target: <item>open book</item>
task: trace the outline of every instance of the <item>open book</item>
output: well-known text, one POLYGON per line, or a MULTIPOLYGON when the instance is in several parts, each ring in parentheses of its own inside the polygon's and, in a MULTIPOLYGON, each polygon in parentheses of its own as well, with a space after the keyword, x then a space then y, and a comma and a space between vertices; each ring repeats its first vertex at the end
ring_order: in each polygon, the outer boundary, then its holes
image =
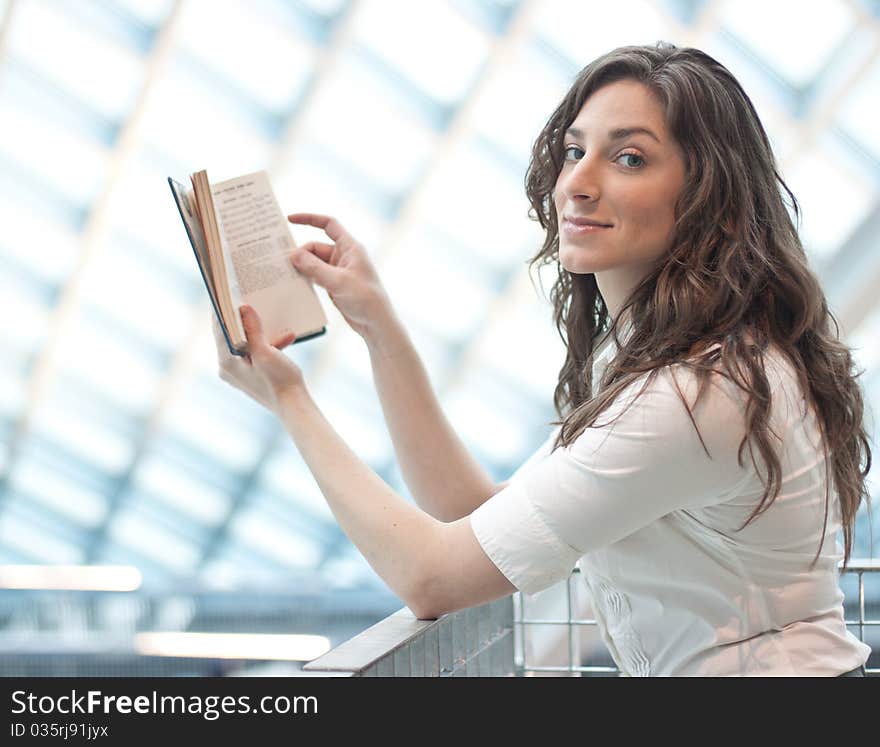
POLYGON ((247 355, 247 343, 238 308, 246 302, 260 314, 266 339, 270 344, 293 332, 297 343, 325 333, 327 319, 312 284, 293 267, 289 258, 295 244, 264 170, 210 185, 205 170, 191 174, 191 188, 169 177, 169 183, 211 300, 230 350, 235 355, 247 355))

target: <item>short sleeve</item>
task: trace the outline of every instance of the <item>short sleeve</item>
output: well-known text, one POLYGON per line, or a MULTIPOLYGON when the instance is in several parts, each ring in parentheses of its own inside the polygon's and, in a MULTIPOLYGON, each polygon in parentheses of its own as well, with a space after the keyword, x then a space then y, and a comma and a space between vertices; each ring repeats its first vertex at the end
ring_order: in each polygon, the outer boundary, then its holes
POLYGON ((568 447, 561 447, 517 471, 506 488, 490 498, 470 515, 472 530, 486 553, 513 585, 530 595, 566 577, 582 555, 602 548, 624 538, 673 511, 715 505, 740 489, 751 474, 747 445, 742 468, 738 464, 738 450, 745 433, 744 411, 734 384, 719 374, 712 374, 701 399, 695 406, 698 385, 695 374, 681 364, 661 369, 637 399, 638 392, 645 386, 645 377, 635 382, 568 447), (682 395, 693 411, 693 422, 682 399, 682 395))

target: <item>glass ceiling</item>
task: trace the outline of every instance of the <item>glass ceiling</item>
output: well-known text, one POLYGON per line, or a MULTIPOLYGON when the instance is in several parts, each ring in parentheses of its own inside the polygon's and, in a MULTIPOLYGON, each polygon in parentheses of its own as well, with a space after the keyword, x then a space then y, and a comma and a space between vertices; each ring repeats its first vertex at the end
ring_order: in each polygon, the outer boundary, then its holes
MULTIPOLYGON (((802 236, 845 333, 857 349, 872 412, 880 396, 880 253, 876 241, 880 207, 880 19, 877 2, 727 0, 606 3, 576 0, 361 0, 5 0, 0 3, 0 301, 3 350, 0 366, 0 563, 130 563, 142 570, 145 588, 171 588, 182 583, 247 587, 257 577, 283 584, 295 574, 309 574, 329 589, 386 590, 337 527, 303 461, 270 416, 218 379, 205 292, 164 179, 207 168, 215 181, 264 168, 270 171, 283 210, 334 214, 369 248, 402 318, 407 322, 453 425, 497 480, 504 480, 546 438, 561 350, 546 302, 533 290, 524 264, 541 242, 521 186, 531 142, 579 68, 615 45, 665 40, 702 47, 731 68, 749 91, 775 144, 783 175, 803 206, 802 236)), ((373 388, 366 351, 319 289, 330 319, 327 336, 293 351, 331 422, 360 456, 407 498, 373 388)), ((868 555, 867 531, 861 518, 856 555, 868 555)), ((302 243, 321 234, 297 226, 293 236, 302 243)))

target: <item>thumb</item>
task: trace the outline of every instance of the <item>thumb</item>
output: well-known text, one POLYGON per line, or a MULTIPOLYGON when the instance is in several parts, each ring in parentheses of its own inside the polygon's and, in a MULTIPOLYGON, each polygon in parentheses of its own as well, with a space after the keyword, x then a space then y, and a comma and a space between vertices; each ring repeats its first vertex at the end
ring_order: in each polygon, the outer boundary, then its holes
POLYGON ((335 285, 339 269, 322 260, 311 252, 297 247, 291 255, 291 260, 295 268, 309 279, 328 290, 335 285))
POLYGON ((247 304, 245 304, 240 307, 240 314, 246 337, 248 344, 249 353, 252 360, 263 356, 268 345, 265 339, 262 323, 258 314, 254 308, 247 304))

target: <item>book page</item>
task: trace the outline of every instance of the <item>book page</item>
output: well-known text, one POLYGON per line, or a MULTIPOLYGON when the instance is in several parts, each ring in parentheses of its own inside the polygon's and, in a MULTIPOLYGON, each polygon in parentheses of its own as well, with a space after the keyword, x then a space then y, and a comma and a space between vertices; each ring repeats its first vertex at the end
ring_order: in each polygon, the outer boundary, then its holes
POLYGON ((244 302, 252 305, 261 316, 267 340, 272 343, 292 331, 299 337, 317 332, 326 325, 326 318, 311 283, 292 267, 289 257, 295 245, 286 219, 280 210, 266 172, 262 171, 211 185, 211 189, 218 222, 226 267, 230 270, 229 283, 235 308, 244 302))
POLYGON ((225 282, 226 272, 219 273, 211 258, 194 190, 169 176, 168 181, 196 259, 199 270, 209 294, 212 306, 223 330, 228 337, 229 345, 233 348, 244 340, 243 330, 239 340, 235 336, 235 329, 226 323, 222 309, 221 294, 217 286, 218 282, 225 282))
POLYGON ((227 330, 230 343, 234 349, 241 350, 246 346, 246 338, 230 283, 228 260, 225 256, 222 237, 211 188, 206 170, 192 173, 191 178, 197 211, 210 261, 208 265, 211 271, 216 300, 223 326, 227 330))
POLYGON ((168 180, 177 198, 177 203, 189 238, 197 259, 202 275, 212 299, 216 304, 216 290, 214 282, 214 270, 212 266, 200 220, 198 216, 198 210, 193 190, 188 188, 183 184, 173 180, 168 180))

